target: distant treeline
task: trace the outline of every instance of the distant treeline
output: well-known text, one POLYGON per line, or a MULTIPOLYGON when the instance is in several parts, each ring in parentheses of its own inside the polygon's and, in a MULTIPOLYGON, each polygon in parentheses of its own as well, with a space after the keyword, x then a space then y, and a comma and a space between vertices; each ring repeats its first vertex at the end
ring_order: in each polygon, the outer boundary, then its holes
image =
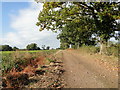
POLYGON ((28 44, 25 49, 20 49, 17 47, 12 47, 9 45, 0 45, 0 51, 13 51, 20 50, 18 51, 29 50, 49 50, 50 48, 50 46, 48 46, 42 45, 42 48, 38 47, 36 43, 30 43, 32 44, 28 44))

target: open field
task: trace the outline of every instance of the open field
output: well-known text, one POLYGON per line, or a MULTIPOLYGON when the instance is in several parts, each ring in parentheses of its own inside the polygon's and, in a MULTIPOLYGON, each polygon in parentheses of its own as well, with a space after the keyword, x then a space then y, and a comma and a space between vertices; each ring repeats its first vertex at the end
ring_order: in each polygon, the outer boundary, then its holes
MULTIPOLYGON (((47 52, 52 51, 56 51, 54 50, 29 50, 27 51, 18 51, 19 52, 44 52, 49 51, 47 52)), ((4 53, 2 54, 7 53, 13 53, 17 51, 14 51, 0 51, 0 53, 4 53)))

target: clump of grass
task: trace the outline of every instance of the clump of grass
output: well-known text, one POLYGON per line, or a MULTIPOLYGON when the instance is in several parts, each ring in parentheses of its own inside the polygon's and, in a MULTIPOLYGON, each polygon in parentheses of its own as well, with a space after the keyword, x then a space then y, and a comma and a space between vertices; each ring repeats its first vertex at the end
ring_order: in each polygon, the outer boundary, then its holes
POLYGON ((51 63, 51 62, 55 62, 55 60, 49 58, 45 58, 51 63))

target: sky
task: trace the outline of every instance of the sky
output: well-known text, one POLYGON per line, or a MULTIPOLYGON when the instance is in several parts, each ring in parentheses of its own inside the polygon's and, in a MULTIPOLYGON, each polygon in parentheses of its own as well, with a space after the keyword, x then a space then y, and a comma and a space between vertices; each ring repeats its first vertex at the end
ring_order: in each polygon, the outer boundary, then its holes
MULTIPOLYGON (((39 20, 37 20, 40 10, 42 10, 42 5, 40 2, 39 4, 35 2, 2 2, 2 29, 0 33, 0 41, 1 39, 0 44, 2 43, 2 45, 9 45, 13 47, 15 46, 19 48, 25 48, 28 44, 32 43, 36 43, 40 48, 43 45, 50 46, 52 48, 58 48, 60 44, 59 40, 56 39, 58 33, 54 33, 51 31, 49 31, 45 30, 40 32, 38 26, 36 26, 36 22, 39 20)), ((1 6, 1 2, 0 4, 1 6)))

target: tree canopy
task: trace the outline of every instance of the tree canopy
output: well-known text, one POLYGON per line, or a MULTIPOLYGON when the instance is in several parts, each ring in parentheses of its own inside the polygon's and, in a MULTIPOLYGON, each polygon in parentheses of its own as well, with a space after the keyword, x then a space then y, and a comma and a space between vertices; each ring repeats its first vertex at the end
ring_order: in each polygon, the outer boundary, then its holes
POLYGON ((61 45, 63 45, 62 47, 66 48, 70 47, 70 45, 74 48, 79 48, 79 46, 83 45, 81 44, 90 45, 95 45, 95 40, 96 39, 92 38, 93 31, 94 33, 95 26, 93 25, 91 26, 93 20, 88 18, 84 18, 83 20, 80 20, 81 21, 67 23, 65 27, 63 29, 62 27, 62 32, 58 35, 58 39, 60 39, 61 43, 61 45), (85 27, 83 26, 81 25, 85 25, 85 27), (84 19, 87 19, 85 20, 84 19))
POLYGON ((37 45, 36 43, 32 43, 30 44, 29 44, 25 47, 29 50, 40 50, 40 49, 37 45))
POLYGON ((89 41, 92 36, 92 35, 96 37, 96 41, 97 39, 101 44, 101 45, 108 41, 111 37, 116 37, 114 38, 118 39, 116 34, 115 31, 119 31, 117 20, 119 20, 120 18, 120 6, 119 8, 120 4, 117 2, 45 2, 43 6, 43 10, 40 13, 38 19, 37 26, 40 26, 40 31, 44 30, 45 29, 54 31, 61 30, 61 34, 57 37, 62 41, 60 42, 66 42, 64 43, 68 44, 74 41, 75 42, 79 41, 80 43, 83 42, 85 43, 85 40, 89 41), (65 41, 62 39, 66 32, 67 33, 65 37, 64 36, 65 41), (72 38, 71 40, 66 40, 69 39, 72 38), (87 32, 85 33, 82 32, 87 32), (71 33, 73 34, 70 34, 71 33), (76 39, 73 39, 74 38, 76 39))
POLYGON ((20 48, 14 47, 13 48, 14 52, 15 51, 19 49, 20 48))
POLYGON ((7 45, 0 45, 0 51, 12 51, 13 50, 11 46, 7 45))

